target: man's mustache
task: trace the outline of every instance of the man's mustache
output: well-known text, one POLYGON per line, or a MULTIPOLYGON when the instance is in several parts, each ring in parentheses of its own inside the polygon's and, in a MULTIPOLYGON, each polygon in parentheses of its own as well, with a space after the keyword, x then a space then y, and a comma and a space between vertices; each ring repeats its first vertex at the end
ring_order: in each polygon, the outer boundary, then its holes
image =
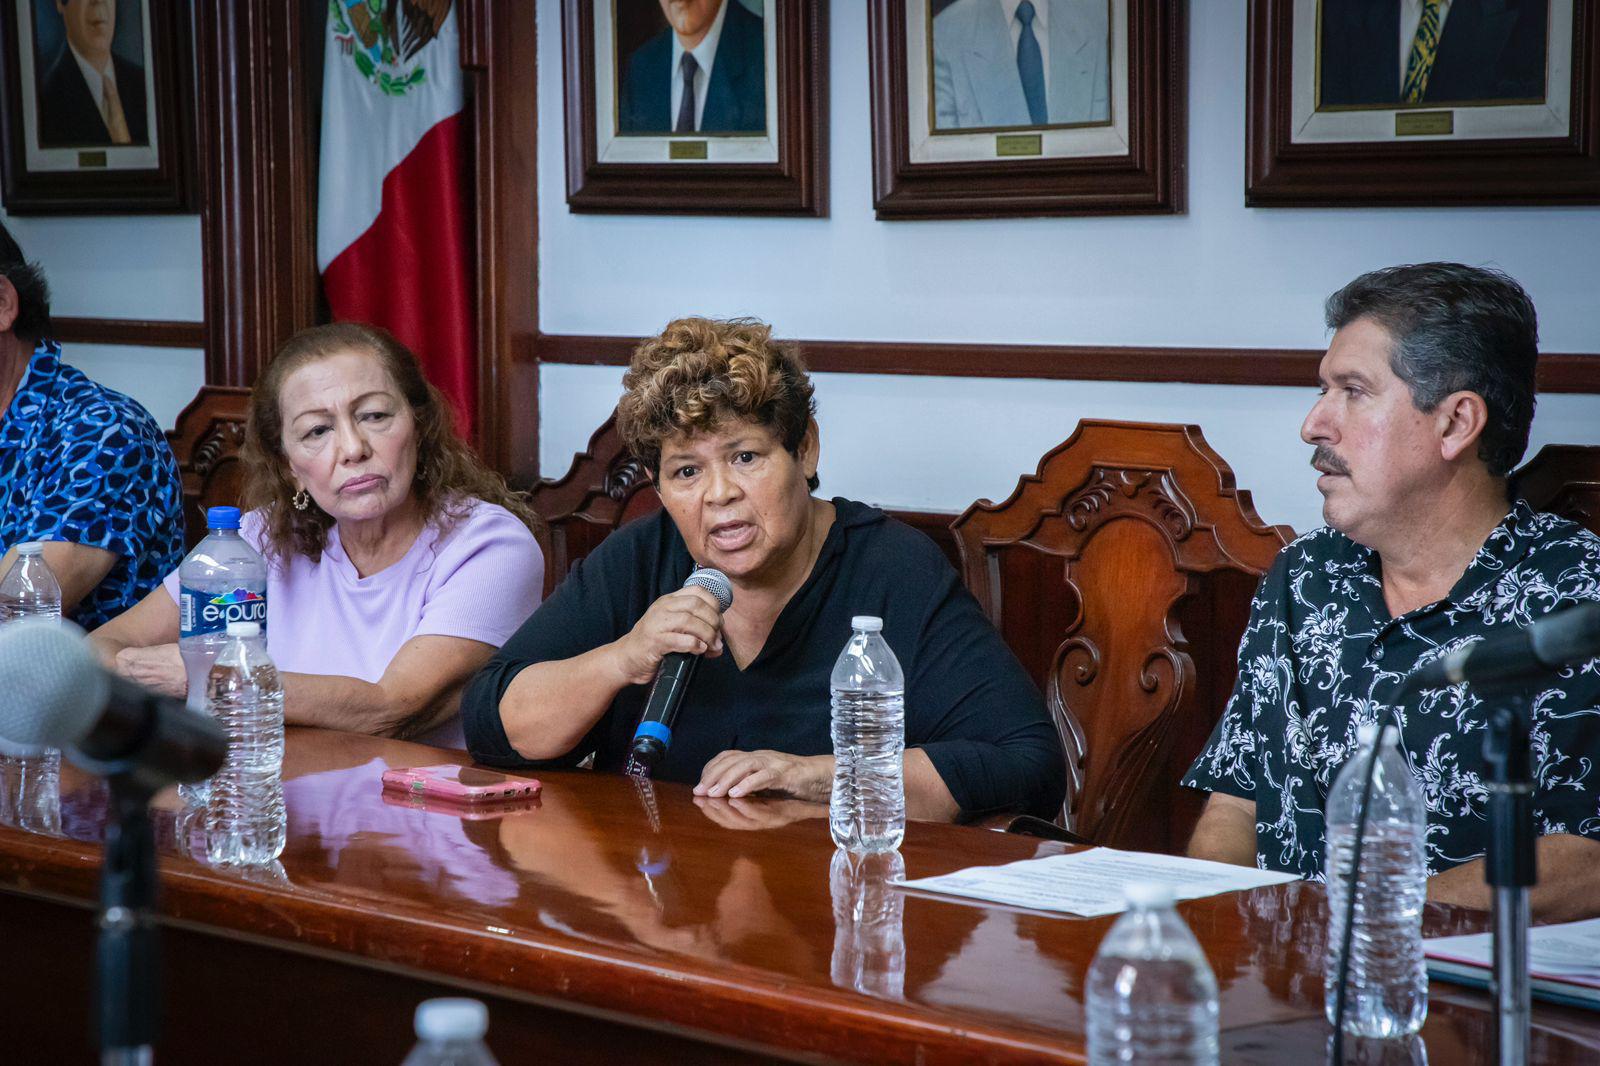
POLYGON ((1310 465, 1322 472, 1340 475, 1348 475, 1350 471, 1348 465, 1328 445, 1317 445, 1310 459, 1310 465))

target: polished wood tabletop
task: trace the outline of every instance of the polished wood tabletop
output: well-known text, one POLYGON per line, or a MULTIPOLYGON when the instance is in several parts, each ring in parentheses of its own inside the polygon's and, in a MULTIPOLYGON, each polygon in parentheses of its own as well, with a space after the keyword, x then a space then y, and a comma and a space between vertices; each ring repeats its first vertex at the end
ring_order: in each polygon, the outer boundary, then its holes
MULTIPOLYGON (((207 866, 196 826, 170 793, 157 799, 163 916, 173 927, 233 934, 250 943, 344 958, 557 1007, 598 1028, 617 1019, 774 1058, 885 1063, 1083 1061, 1085 971, 1113 918, 1079 919, 904 893, 885 882, 1070 850, 1064 845, 968 827, 912 823, 898 855, 853 859, 833 848, 821 806, 778 800, 709 800, 668 782, 643 790, 628 778, 580 771, 544 773, 541 799, 483 818, 424 808, 382 793, 384 769, 466 761, 462 754, 351 734, 291 729, 284 770, 289 842, 278 866, 244 872, 207 866)), ((1329 1028, 1322 1017, 1323 892, 1318 885, 1295 883, 1182 903, 1178 909, 1202 944, 1220 986, 1224 1062, 1324 1061, 1329 1028)), ((0 830, 0 896, 71 903, 95 898, 106 803, 105 784, 65 766, 56 809, 0 806, 0 830)), ((1487 996, 1435 981, 1426 1028, 1417 1040, 1357 1048, 1363 1062, 1490 1062, 1494 1028, 1487 996)), ((1535 1061, 1584 1063, 1600 1055, 1600 1015, 1538 1004, 1535 1011, 1535 1061)), ((1429 906, 1429 934, 1485 929, 1482 913, 1429 906)))

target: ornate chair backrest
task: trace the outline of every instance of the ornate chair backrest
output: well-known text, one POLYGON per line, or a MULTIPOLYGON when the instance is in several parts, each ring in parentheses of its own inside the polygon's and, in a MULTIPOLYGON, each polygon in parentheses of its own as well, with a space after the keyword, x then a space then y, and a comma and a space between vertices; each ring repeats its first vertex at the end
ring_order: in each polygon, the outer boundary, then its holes
POLYGON ((545 597, 550 595, 576 562, 586 556, 612 531, 630 519, 658 510, 661 504, 646 468, 628 452, 617 431, 613 414, 591 435, 586 451, 575 455, 568 473, 558 480, 538 482, 529 493, 533 505, 549 526, 548 542, 545 546, 545 597))
POLYGON ((237 454, 243 442, 249 407, 250 389, 219 386, 205 386, 177 418, 175 428, 167 433, 167 439, 178 461, 182 482, 186 548, 193 548, 206 534, 206 509, 212 506, 238 506, 242 501, 243 467, 237 454))
POLYGON ((1574 521, 1600 536, 1600 446, 1564 445, 1545 445, 1539 453, 1511 475, 1513 494, 1526 500, 1534 509, 1554 513, 1574 521))
POLYGON ((978 501, 954 522, 966 583, 1045 693, 1068 760, 1069 793, 1059 820, 1064 827, 1101 844, 1173 852, 1185 847, 1204 797, 1178 785, 1180 776, 1204 745, 1228 698, 1236 671, 1235 657, 1256 585, 1293 530, 1265 524, 1196 426, 1084 420, 1068 440, 1043 457, 1035 474, 1021 478, 1012 496, 1000 504, 978 501))

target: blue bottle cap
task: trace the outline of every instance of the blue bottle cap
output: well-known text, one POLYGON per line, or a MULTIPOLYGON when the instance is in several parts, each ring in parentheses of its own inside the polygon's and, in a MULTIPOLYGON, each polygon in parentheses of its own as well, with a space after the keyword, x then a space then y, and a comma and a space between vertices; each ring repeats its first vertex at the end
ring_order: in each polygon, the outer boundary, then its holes
POLYGON ((209 529, 236 529, 240 528, 241 511, 238 507, 228 506, 217 506, 207 509, 207 525, 209 529))

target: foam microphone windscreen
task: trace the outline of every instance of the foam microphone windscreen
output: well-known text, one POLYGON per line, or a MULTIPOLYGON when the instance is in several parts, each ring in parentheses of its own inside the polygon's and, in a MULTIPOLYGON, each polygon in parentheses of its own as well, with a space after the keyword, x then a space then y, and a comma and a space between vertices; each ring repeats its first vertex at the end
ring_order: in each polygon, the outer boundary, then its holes
POLYGON ((68 623, 35 621, 12 623, 0 628, 0 737, 17 744, 68 748, 86 736, 105 708, 109 693, 109 677, 96 661, 80 629, 68 623))

